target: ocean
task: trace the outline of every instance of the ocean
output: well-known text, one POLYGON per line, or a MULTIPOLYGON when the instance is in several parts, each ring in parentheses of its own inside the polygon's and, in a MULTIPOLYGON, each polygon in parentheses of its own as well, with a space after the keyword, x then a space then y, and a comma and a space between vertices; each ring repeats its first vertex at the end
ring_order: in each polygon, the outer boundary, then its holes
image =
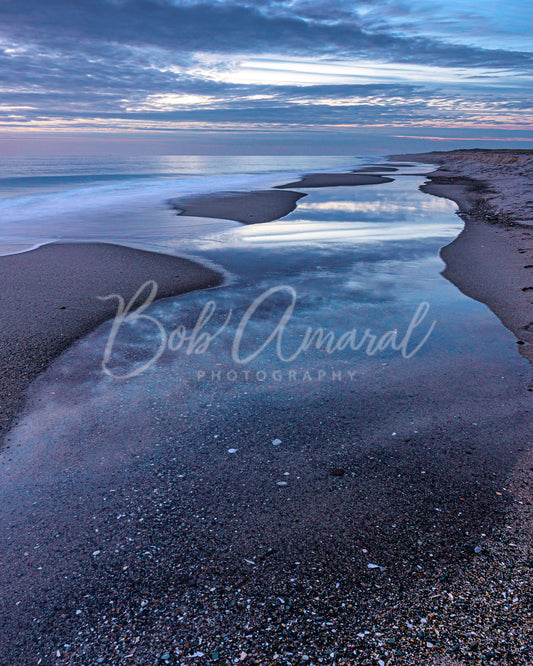
POLYGON ((230 189, 238 190, 264 187, 291 179, 302 171, 353 168, 366 158, 327 157, 284 157, 260 156, 254 157, 164 156, 133 158, 23 158, 5 157, 0 167, 0 253, 5 254, 19 251, 48 242, 101 240, 147 249, 162 249, 161 243, 199 236, 229 225, 205 220, 179 221, 166 204, 167 199, 175 196, 230 189))

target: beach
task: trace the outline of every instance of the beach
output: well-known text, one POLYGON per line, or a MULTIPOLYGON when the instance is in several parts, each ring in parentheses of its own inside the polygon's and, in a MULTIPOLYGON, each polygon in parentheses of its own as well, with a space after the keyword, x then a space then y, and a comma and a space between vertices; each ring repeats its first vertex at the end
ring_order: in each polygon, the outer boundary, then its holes
POLYGON ((442 249, 441 256, 447 265, 443 275, 467 295, 487 305, 516 336, 518 341, 530 343, 519 349, 531 362, 533 358, 530 344, 533 340, 533 204, 531 198, 531 187, 533 180, 533 156, 531 151, 487 151, 477 150, 403 156, 424 161, 433 161, 441 166, 428 174, 429 182, 422 190, 436 196, 443 196, 456 202, 466 227, 454 242, 442 249))
POLYGON ((55 243, 31 251, 0 257, 0 274, 3 286, 0 302, 2 314, 2 330, 0 334, 0 356, 2 391, 2 409, 0 419, 0 433, 4 434, 12 419, 23 403, 23 393, 34 378, 57 356, 76 340, 116 314, 118 303, 116 299, 102 300, 98 298, 119 293, 127 303, 146 280, 155 280, 158 285, 158 297, 163 298, 191 290, 213 287, 222 283, 223 277, 210 269, 188 260, 114 245, 99 243, 67 244, 55 243))
POLYGON ((400 1, 327 3, 322 0, 105 0, 97 2, 0 2, 0 55, 3 77, 0 128, 0 666, 531 666, 533 662, 533 100, 532 3, 400 1))
MULTIPOLYGON (((1 600, 4 663, 80 664, 388 664, 530 663, 531 503, 531 404, 529 355, 531 299, 527 265, 533 264, 525 214, 516 220, 511 196, 486 201, 500 181, 479 178, 475 161, 428 155, 395 156, 391 165, 363 166, 351 173, 310 173, 268 190, 223 192, 171 199, 172 214, 241 221, 248 236, 232 231, 198 246, 207 263, 101 243, 50 244, 26 253, 0 258, 4 290, 2 338, 4 427, 10 424, 1 467, 3 593, 1 600), (162 356, 161 364, 120 384, 99 376, 108 327, 117 303, 94 298, 117 292, 127 300, 146 279, 158 282, 160 300, 149 312, 166 325, 178 314, 191 328, 208 295, 230 308, 244 308, 260 289, 287 283, 302 294, 314 325, 326 322, 340 332, 360 310, 381 334, 394 326, 404 332, 427 284, 437 326, 425 349, 408 361, 389 349, 384 357, 342 358, 335 367, 320 348, 296 364, 294 383, 228 378, 229 337, 213 355, 162 356), (331 228, 312 217, 324 212, 358 213, 355 221, 331 223, 333 244, 320 244, 331 228), (428 195, 456 201, 466 225, 454 241, 451 208, 428 195), (230 270, 234 276, 229 284, 210 265, 230 270), (324 381, 305 382, 305 371, 324 374, 324 381), (375 210, 391 221, 375 231, 375 210), (270 241, 284 230, 290 242, 270 241)), ((286 378, 283 364, 267 356, 254 370, 286 378)), ((275 303, 253 330, 253 340, 265 340, 275 303)), ((149 346, 150 338, 133 336, 124 341, 124 355, 149 346)))
POLYGON ((171 207, 178 211, 178 215, 196 216, 232 220, 246 224, 264 223, 273 221, 282 218, 296 208, 297 201, 305 195, 293 192, 280 192, 273 190, 246 193, 238 192, 228 192, 218 193, 210 197, 204 195, 199 197, 187 197, 180 200, 170 200, 171 207))

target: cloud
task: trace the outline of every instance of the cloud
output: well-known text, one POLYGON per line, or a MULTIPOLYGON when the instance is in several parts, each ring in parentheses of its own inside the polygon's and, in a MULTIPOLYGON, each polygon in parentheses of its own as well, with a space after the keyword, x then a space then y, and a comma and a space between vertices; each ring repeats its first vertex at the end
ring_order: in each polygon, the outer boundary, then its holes
POLYGON ((331 21, 323 4, 307 3, 309 7, 324 7, 318 19, 308 11, 298 15, 299 2, 289 14, 288 3, 270 2, 258 4, 225 2, 171 2, 167 0, 78 0, 74 3, 69 0, 19 0, 0 5, 0 22, 3 34, 20 41, 33 40, 49 49, 71 47, 83 50, 88 42, 173 49, 179 52, 254 53, 268 52, 287 53, 335 54, 337 58, 359 55, 393 58, 406 62, 438 62, 451 66, 469 65, 527 67, 532 63, 531 54, 445 43, 421 37, 407 37, 399 33, 365 30, 362 21, 355 12, 342 12, 331 21), (349 15, 352 20, 339 20, 349 15))
MULTIPOLYGON (((449 9, 433 9, 417 0, 355 1, 332 3, 321 0, 214 0, 204 3, 188 0, 19 0, 0 4, 0 115, 5 127, 101 127, 125 129, 190 126, 220 127, 295 126, 423 126, 429 122, 452 126, 478 123, 522 126, 531 120, 531 52, 517 49, 495 47, 499 30, 481 2, 468 14, 453 0, 449 9), (486 42, 491 48, 470 43, 470 37, 480 25, 487 26, 486 42), (446 26, 464 25, 464 44, 457 29, 445 40, 446 26)), ((506 35, 513 35, 516 25, 505 23, 506 35)))

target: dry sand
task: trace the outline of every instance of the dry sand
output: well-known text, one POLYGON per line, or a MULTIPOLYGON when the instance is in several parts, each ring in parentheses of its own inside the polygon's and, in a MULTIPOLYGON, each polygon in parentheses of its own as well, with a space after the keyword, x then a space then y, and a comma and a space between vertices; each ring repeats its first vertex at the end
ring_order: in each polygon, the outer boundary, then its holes
POLYGON ((223 278, 213 270, 185 259, 108 244, 97 243, 77 244, 49 244, 28 252, 0 257, 0 307, 2 322, 0 333, 0 384, 2 388, 2 407, 0 415, 0 436, 23 403, 25 390, 34 378, 49 365, 50 361, 77 339, 116 313, 116 300, 102 301, 98 297, 117 292, 128 301, 145 281, 154 279, 158 284, 158 298, 164 297, 221 284, 223 278))
POLYGON ((491 209, 494 214, 512 218, 512 220, 533 227, 533 151, 485 150, 466 150, 460 151, 425 153, 409 156, 419 161, 440 164, 440 169, 432 175, 432 181, 439 177, 465 177, 486 184, 487 188, 483 193, 482 199, 491 209))

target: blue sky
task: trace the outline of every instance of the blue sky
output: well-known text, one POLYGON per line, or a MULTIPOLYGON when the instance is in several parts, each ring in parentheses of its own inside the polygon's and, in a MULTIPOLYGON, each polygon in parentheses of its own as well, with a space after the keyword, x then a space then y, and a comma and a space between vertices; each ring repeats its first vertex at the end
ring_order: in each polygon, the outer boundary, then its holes
POLYGON ((210 0, 5 0, 0 5, 0 138, 5 153, 37 147, 103 150, 110 147, 162 151, 206 152, 210 150, 251 152, 263 148, 289 150, 288 146, 307 145, 315 152, 340 152, 376 143, 383 147, 450 147, 492 144, 503 147, 533 145, 532 54, 530 43, 533 12, 530 2, 457 1, 439 2, 416 0, 357 0, 333 3, 325 0, 210 0))

